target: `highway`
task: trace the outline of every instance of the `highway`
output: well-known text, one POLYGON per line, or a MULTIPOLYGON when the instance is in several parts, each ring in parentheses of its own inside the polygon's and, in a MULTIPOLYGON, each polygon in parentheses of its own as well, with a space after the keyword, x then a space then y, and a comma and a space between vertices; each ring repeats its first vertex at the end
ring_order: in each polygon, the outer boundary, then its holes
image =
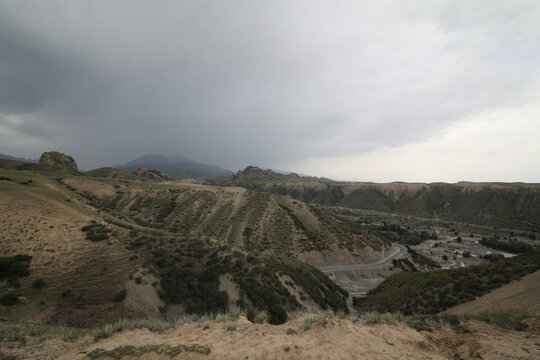
POLYGON ((335 266, 318 268, 323 272, 326 273, 338 271, 364 270, 371 269, 381 269, 385 267, 394 259, 398 258, 407 251, 405 247, 401 245, 397 244, 392 244, 397 248, 395 252, 387 257, 375 263, 369 264, 362 264, 342 266, 335 266))

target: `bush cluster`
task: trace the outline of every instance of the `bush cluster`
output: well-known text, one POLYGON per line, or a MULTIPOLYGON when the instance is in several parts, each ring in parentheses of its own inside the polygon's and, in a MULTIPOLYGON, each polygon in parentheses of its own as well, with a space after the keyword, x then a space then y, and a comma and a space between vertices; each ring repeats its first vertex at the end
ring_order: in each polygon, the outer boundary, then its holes
POLYGON ((426 231, 422 231, 419 233, 400 226, 395 224, 389 224, 383 221, 383 224, 377 227, 376 230, 377 234, 386 239, 390 242, 396 242, 405 245, 418 245, 427 240, 432 239, 436 240, 438 237, 436 233, 431 233, 431 234, 426 231))
POLYGON ((106 227, 102 224, 92 223, 92 224, 82 227, 81 230, 82 231, 86 233, 86 239, 95 242, 97 242, 105 240, 109 238, 109 234, 112 230, 106 227))
POLYGON ((28 255, 17 255, 9 257, 0 257, 0 279, 13 278, 29 275, 29 263, 32 257, 28 255))
POLYGON ((515 240, 505 241, 500 241, 496 239, 483 237, 480 243, 485 246, 494 249, 516 254, 524 253, 533 249, 533 247, 527 243, 515 240))
POLYGON ((367 311, 394 312, 399 311, 406 315, 415 313, 424 314, 434 314, 456 305, 469 301, 509 282, 540 269, 540 248, 515 257, 494 262, 462 268, 445 270, 439 270, 431 272, 406 272, 395 274, 389 277, 375 289, 368 293, 367 297, 355 299, 355 304, 360 310, 367 311))

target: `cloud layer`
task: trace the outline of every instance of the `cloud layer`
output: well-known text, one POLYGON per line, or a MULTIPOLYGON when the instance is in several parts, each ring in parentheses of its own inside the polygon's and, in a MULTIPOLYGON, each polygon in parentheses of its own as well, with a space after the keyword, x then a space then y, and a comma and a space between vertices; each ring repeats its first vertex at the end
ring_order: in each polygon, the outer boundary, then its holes
MULTIPOLYGON (((311 170, 324 176, 357 177, 357 172, 334 172, 327 159, 357 157, 423 143, 447 134, 486 113, 504 114, 534 105, 540 93, 540 7, 536 1, 479 1, 471 2, 429 1, 404 2, 310 1, 301 2, 207 1, 161 1, 157 3, 144 1, 75 1, 25 2, 7 0, 0 4, 0 151, 22 156, 39 156, 41 151, 54 148, 73 154, 84 169, 124 162, 144 153, 177 154, 235 169, 251 164, 283 168, 317 166, 311 170)), ((530 134, 516 127, 517 135, 530 142, 530 134)), ((410 177, 404 169, 394 174, 395 180, 410 177)), ((539 145, 530 144, 531 149, 540 157, 539 145)), ((463 154, 457 151, 451 158, 458 161, 463 154)), ((524 160, 514 146, 512 155, 524 160)), ((509 121, 496 117, 509 127, 509 121)), ((538 113, 520 112, 534 117, 538 113)))

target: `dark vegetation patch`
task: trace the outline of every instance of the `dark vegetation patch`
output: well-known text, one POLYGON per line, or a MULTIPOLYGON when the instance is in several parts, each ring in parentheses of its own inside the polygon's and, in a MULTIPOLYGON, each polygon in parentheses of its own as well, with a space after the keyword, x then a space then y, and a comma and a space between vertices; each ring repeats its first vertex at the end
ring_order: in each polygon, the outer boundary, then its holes
POLYGON ((309 206, 310 212, 317 217, 320 222, 338 239, 338 246, 352 251, 356 248, 363 248, 367 244, 377 251, 383 250, 384 241, 372 234, 371 230, 356 221, 334 215, 329 212, 314 206, 309 206))
POLYGON ((438 237, 436 233, 431 233, 431 234, 426 231, 416 232, 402 226, 394 224, 389 224, 383 221, 383 224, 375 228, 376 233, 380 236, 386 239, 390 242, 394 242, 409 246, 414 245, 418 245, 425 241, 430 239, 437 240, 438 237))
POLYGON ((410 272, 416 272, 421 270, 417 266, 423 268, 432 269, 436 269, 441 268, 440 264, 439 264, 430 258, 425 256, 410 248, 406 246, 409 254, 412 258, 412 262, 407 258, 393 259, 392 264, 403 271, 410 272))
POLYGON ((124 357, 137 357, 137 358, 149 353, 155 353, 159 355, 164 355, 173 358, 183 353, 196 353, 204 355, 210 354, 210 348, 205 345, 194 344, 188 345, 179 345, 173 346, 166 344, 150 344, 148 345, 140 346, 126 345, 115 348, 111 350, 105 350, 101 348, 98 348, 87 354, 87 357, 91 359, 101 359, 106 358, 121 359, 124 357))
POLYGON ((32 282, 32 288, 39 289, 44 287, 46 283, 45 282, 42 278, 38 278, 32 282))
POLYGON ((29 263, 32 257, 28 255, 14 255, 16 256, 4 257, 0 257, 0 279, 15 278, 29 275, 29 263))
POLYGON ((122 289, 114 296, 113 301, 116 302, 121 302, 125 299, 127 295, 127 291, 124 289, 122 289))
POLYGON ((183 304, 187 313, 197 314, 223 312, 227 310, 228 298, 227 293, 219 290, 219 277, 228 273, 239 287, 241 298, 237 305, 248 309, 247 300, 258 310, 266 310, 269 314, 269 322, 275 324, 284 323, 287 318, 287 311, 299 309, 301 305, 281 282, 280 276, 289 276, 297 285, 297 289, 304 300, 310 298, 324 309, 329 309, 347 311, 346 301, 347 292, 341 289, 317 269, 311 266, 291 259, 245 253, 237 249, 232 251, 228 246, 212 249, 203 241, 184 241, 178 240, 173 243, 179 247, 174 251, 168 251, 163 248, 152 250, 152 262, 157 268, 161 278, 159 295, 167 304, 183 304))
POLYGON ((414 262, 419 265, 430 269, 434 269, 441 268, 440 264, 428 257, 421 254, 407 246, 408 253, 410 254, 414 262))
POLYGON ((81 230, 82 231, 86 233, 86 239, 95 242, 97 242, 105 240, 109 238, 109 234, 112 230, 106 227, 102 224, 92 223, 92 224, 82 227, 81 230))
POLYGON ((480 243, 485 246, 494 249, 516 254, 518 254, 533 250, 533 247, 527 243, 515 240, 503 241, 498 240, 494 238, 489 238, 483 237, 480 243))
POLYGON ((399 311, 407 315, 415 313, 422 314, 434 314, 459 304, 470 301, 514 280, 519 279, 525 275, 540 269, 540 248, 515 257, 494 262, 456 269, 440 270, 429 272, 405 272, 392 275, 388 278, 375 289, 368 293, 367 298, 354 298, 354 305, 363 311, 370 310, 385 312, 394 312, 399 311))
POLYGON ((19 300, 17 295, 15 293, 11 292, 8 292, 0 296, 0 304, 7 306, 11 306, 17 304, 19 300))

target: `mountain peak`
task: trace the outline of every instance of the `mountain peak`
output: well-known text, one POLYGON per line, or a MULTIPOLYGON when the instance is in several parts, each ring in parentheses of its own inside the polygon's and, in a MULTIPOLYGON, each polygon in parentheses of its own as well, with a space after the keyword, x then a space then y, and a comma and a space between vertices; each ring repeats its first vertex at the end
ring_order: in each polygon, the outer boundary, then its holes
POLYGON ((193 178, 200 178, 210 176, 220 176, 227 177, 232 175, 234 173, 215 165, 203 164, 182 156, 167 156, 152 154, 148 154, 116 167, 125 171, 132 172, 142 166, 143 167, 149 169, 157 169, 168 174, 174 178, 178 179, 193 178))

